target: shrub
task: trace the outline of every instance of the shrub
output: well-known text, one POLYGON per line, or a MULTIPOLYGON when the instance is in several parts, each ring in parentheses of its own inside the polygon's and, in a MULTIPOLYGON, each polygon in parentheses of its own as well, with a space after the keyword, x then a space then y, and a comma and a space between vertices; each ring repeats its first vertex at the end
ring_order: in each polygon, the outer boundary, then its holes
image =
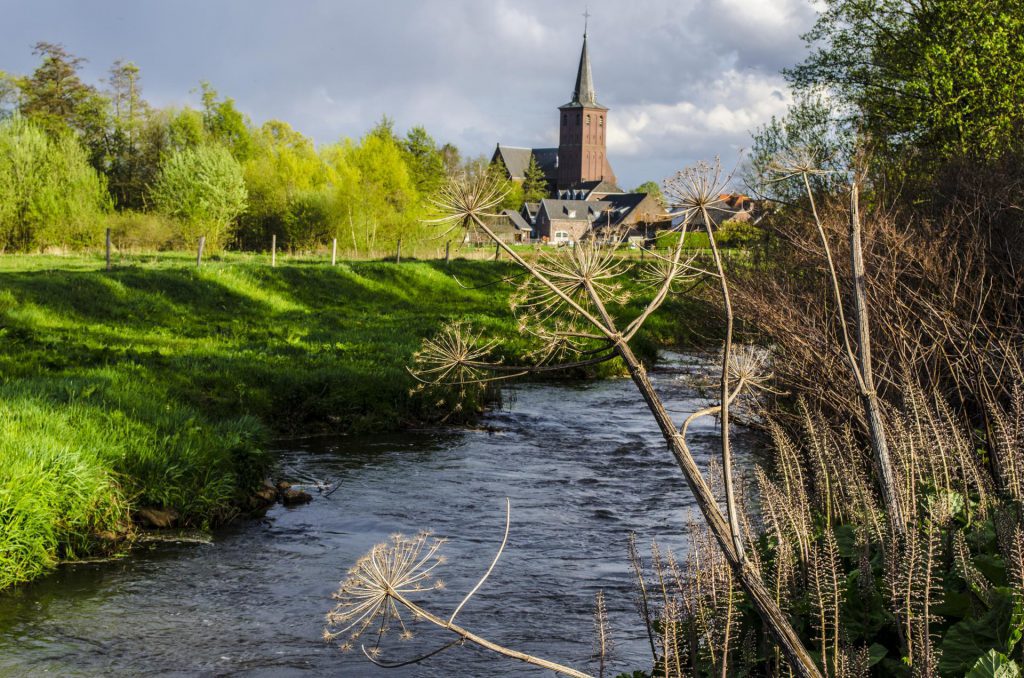
POLYGON ((234 220, 244 211, 248 198, 241 167, 227 149, 213 144, 174 152, 165 160, 152 195, 158 212, 181 222, 181 235, 187 245, 197 243, 200 236, 206 236, 207 247, 217 250, 226 243, 232 234, 234 220))
POLYGON ((751 223, 732 220, 728 220, 721 224, 716 234, 716 241, 721 247, 734 248, 748 248, 754 246, 762 239, 763 231, 757 226, 751 223))
POLYGON ((181 244, 181 233, 175 222, 160 214, 129 211, 109 215, 107 223, 110 228, 113 244, 118 250, 170 250, 181 244))
POLYGON ((23 251, 55 246, 76 247, 99 244, 102 236, 101 215, 109 209, 110 201, 104 178, 89 165, 85 150, 73 136, 67 135, 52 139, 29 121, 17 116, 0 122, 0 251, 9 249, 23 251))

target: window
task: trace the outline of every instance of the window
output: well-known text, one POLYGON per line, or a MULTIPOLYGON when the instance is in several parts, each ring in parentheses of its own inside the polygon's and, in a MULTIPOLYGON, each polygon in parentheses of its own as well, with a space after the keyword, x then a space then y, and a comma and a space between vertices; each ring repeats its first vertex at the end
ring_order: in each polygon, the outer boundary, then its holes
POLYGON ((589 127, 591 123, 591 117, 588 113, 588 115, 586 115, 586 125, 589 127))
POLYGON ((567 114, 563 113, 562 116, 562 127, 567 126, 567 114))
POLYGON ((598 121, 599 119, 599 126, 602 127, 603 127, 603 116, 599 116, 598 121))

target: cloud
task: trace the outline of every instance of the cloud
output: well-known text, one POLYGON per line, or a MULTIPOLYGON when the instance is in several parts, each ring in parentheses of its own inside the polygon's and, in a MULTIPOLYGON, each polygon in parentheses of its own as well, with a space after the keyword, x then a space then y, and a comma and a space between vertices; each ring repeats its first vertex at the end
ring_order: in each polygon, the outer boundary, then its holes
MULTIPOLYGON (((549 145, 556 142, 557 106, 569 100, 578 61, 585 3, 542 0, 434 0, 425 3, 408 0, 303 0, 286 4, 270 0, 178 0, 168 3, 109 0, 78 4, 54 0, 7 0, 0 32, 0 69, 27 74, 37 65, 29 46, 38 39, 64 43, 72 53, 89 58, 85 76, 96 83, 115 58, 131 59, 141 67, 144 95, 156 105, 198 103, 194 89, 205 78, 257 123, 280 117, 321 144, 362 135, 385 113, 402 129, 421 123, 439 141, 456 143, 466 155, 489 154, 497 142, 521 145, 549 145)), ((591 59, 599 99, 610 108, 609 156, 624 185, 664 176, 682 164, 749 144, 749 132, 784 110, 788 97, 778 70, 801 60, 805 49, 799 36, 813 25, 815 10, 803 0, 630 0, 589 0, 591 59)))

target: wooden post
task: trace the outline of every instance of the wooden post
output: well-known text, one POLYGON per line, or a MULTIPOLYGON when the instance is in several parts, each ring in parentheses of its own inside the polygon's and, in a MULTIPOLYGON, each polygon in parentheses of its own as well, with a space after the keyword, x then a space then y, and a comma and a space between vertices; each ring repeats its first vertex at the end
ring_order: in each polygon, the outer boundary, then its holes
POLYGON ((332 239, 332 252, 331 265, 334 266, 336 265, 337 255, 337 238, 332 239))
POLYGON ((276 234, 272 234, 271 259, 272 267, 276 267, 276 234))
POLYGON ((105 236, 106 254, 106 270, 109 271, 111 270, 111 229, 107 227, 105 236))
POLYGON ((397 244, 396 256, 395 263, 399 265, 401 258, 401 252, 402 240, 403 239, 399 238, 397 244))
POLYGON ((445 267, 449 266, 450 262, 450 241, 446 241, 445 254, 445 267))
POLYGON ((200 236, 198 244, 197 258, 196 263, 198 269, 201 266, 202 256, 206 238, 205 234, 204 236, 200 236))
POLYGON ((500 254, 500 245, 496 245, 494 259, 496 262, 499 258, 500 254))

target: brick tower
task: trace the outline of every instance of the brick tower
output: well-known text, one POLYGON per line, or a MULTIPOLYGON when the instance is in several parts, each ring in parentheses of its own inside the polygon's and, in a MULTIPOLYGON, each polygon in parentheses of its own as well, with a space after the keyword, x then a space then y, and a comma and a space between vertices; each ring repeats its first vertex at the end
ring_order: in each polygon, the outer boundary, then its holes
POLYGON ((608 108, 597 102, 588 54, 587 35, 585 31, 575 88, 570 102, 559 107, 560 115, 557 186, 559 190, 573 189, 584 182, 598 181, 602 180, 614 184, 616 180, 606 156, 606 137, 608 108))

